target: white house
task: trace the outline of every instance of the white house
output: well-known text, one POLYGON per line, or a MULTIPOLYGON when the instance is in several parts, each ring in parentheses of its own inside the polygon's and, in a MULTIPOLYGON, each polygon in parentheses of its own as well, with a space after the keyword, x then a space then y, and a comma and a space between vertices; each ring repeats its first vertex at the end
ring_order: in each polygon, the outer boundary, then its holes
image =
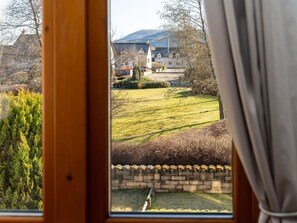
POLYGON ((151 46, 149 42, 145 42, 147 43, 114 43, 112 44, 113 54, 115 61, 115 70, 117 71, 130 70, 134 67, 133 66, 137 65, 141 67, 145 67, 151 69, 152 65, 152 55, 151 46))
POLYGON ((152 55, 152 61, 154 62, 158 62, 163 64, 166 65, 167 68, 185 68, 187 64, 185 58, 183 58, 179 51, 179 48, 175 47, 169 47, 171 48, 165 47, 157 47, 153 50, 152 55))

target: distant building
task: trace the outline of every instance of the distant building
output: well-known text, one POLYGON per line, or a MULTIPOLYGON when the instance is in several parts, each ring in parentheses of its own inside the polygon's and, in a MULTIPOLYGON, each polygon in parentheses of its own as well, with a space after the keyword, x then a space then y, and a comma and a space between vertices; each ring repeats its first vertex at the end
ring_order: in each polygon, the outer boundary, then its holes
POLYGON ((37 69, 41 70, 41 48, 38 40, 35 34, 27 34, 23 31, 22 33, 12 45, 0 45, 0 76, 2 80, 6 76, 19 72, 28 72, 33 66, 37 69))
POLYGON ((147 43, 113 43, 112 46, 112 50, 113 50, 112 54, 114 62, 114 66, 116 71, 119 72, 127 70, 132 70, 133 66, 137 65, 141 67, 145 67, 151 69, 152 65, 152 59, 151 46, 149 42, 145 42, 147 43))
POLYGON ((169 47, 171 48, 165 47, 156 47, 152 52, 152 61, 154 62, 158 62, 163 64, 166 65, 167 68, 185 68, 187 64, 186 61, 186 60, 179 51, 179 48, 177 47, 169 47))

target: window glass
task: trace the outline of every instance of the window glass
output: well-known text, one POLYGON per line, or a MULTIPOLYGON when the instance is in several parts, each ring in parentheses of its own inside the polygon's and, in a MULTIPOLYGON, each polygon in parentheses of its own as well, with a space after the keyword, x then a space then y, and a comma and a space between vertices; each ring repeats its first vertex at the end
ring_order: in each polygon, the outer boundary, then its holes
POLYGON ((111 134, 110 193, 111 213, 116 214, 129 212, 138 213, 162 214, 167 213, 184 213, 228 215, 232 216, 232 140, 227 125, 219 95, 208 43, 208 34, 203 1, 181 0, 162 1, 158 0, 142 0, 138 1, 128 0, 111 0, 111 44, 110 49, 112 58, 110 63, 111 97, 111 134), (131 61, 131 67, 124 67, 117 61, 131 61), (144 55, 136 54, 141 49, 144 55), (152 55, 158 56, 152 61, 152 55), (144 5, 146 13, 142 13, 144 5))
POLYGON ((41 49, 42 45, 41 34, 41 25, 42 21, 41 14, 42 7, 41 0, 1 0, 0 5, 0 118, 0 211, 27 210, 34 210, 38 211, 42 210, 43 205, 42 200, 42 113, 41 109, 42 103, 42 95, 41 83, 42 79, 41 70, 41 49))

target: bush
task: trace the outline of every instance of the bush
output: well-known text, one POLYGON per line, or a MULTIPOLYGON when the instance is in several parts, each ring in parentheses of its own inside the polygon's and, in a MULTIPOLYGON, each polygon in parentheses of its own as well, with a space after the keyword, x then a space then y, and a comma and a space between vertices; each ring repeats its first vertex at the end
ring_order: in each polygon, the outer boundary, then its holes
POLYGON ((169 165, 193 165, 197 164, 199 165, 203 164, 208 165, 232 165, 232 140, 225 121, 220 121, 207 128, 201 129, 191 129, 183 132, 170 135, 170 136, 159 138, 151 142, 140 144, 117 142, 112 142, 112 164, 133 165, 133 164, 140 165, 155 165, 159 164, 162 165, 166 164, 169 165))
POLYGON ((162 69, 163 67, 163 65, 161 63, 157 62, 152 62, 152 69, 151 67, 152 71, 156 71, 158 69, 162 69))
POLYGON ((42 209, 42 137, 41 96, 40 94, 23 91, 20 91, 16 97, 12 94, 0 94, 0 108, 1 112, 0 123, 0 182, 0 209, 42 209))
POLYGON ((128 89, 138 89, 155 88, 166 88, 170 86, 170 83, 166 82, 158 81, 154 81, 148 78, 144 78, 144 77, 139 80, 133 80, 130 78, 125 80, 119 81, 113 84, 114 89, 115 88, 128 89))
POLYGON ((192 84, 192 92, 197 95, 203 95, 218 96, 219 93, 217 83, 215 79, 211 78, 210 79, 200 80, 194 81, 192 84))

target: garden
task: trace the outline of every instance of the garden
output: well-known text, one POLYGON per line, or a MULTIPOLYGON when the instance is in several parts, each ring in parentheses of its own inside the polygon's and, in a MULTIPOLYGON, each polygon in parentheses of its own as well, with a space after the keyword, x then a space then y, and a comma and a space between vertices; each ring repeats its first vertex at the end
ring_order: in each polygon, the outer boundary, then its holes
MULTIPOLYGON (((186 166, 193 165, 231 165, 232 150, 230 134, 225 121, 220 121, 218 96, 199 96, 192 94, 191 89, 183 88, 158 88, 156 89, 113 89, 112 93, 117 99, 122 98, 122 103, 120 107, 112 116, 112 149, 111 160, 114 165, 148 166, 167 166, 182 165, 186 166)), ((171 191, 163 192, 159 189, 151 199, 152 205, 145 211, 150 212, 181 212, 214 213, 232 213, 232 193, 204 193, 200 191, 195 192, 171 191)), ((112 190, 112 211, 141 211, 149 189, 132 189, 128 187, 112 190)))

